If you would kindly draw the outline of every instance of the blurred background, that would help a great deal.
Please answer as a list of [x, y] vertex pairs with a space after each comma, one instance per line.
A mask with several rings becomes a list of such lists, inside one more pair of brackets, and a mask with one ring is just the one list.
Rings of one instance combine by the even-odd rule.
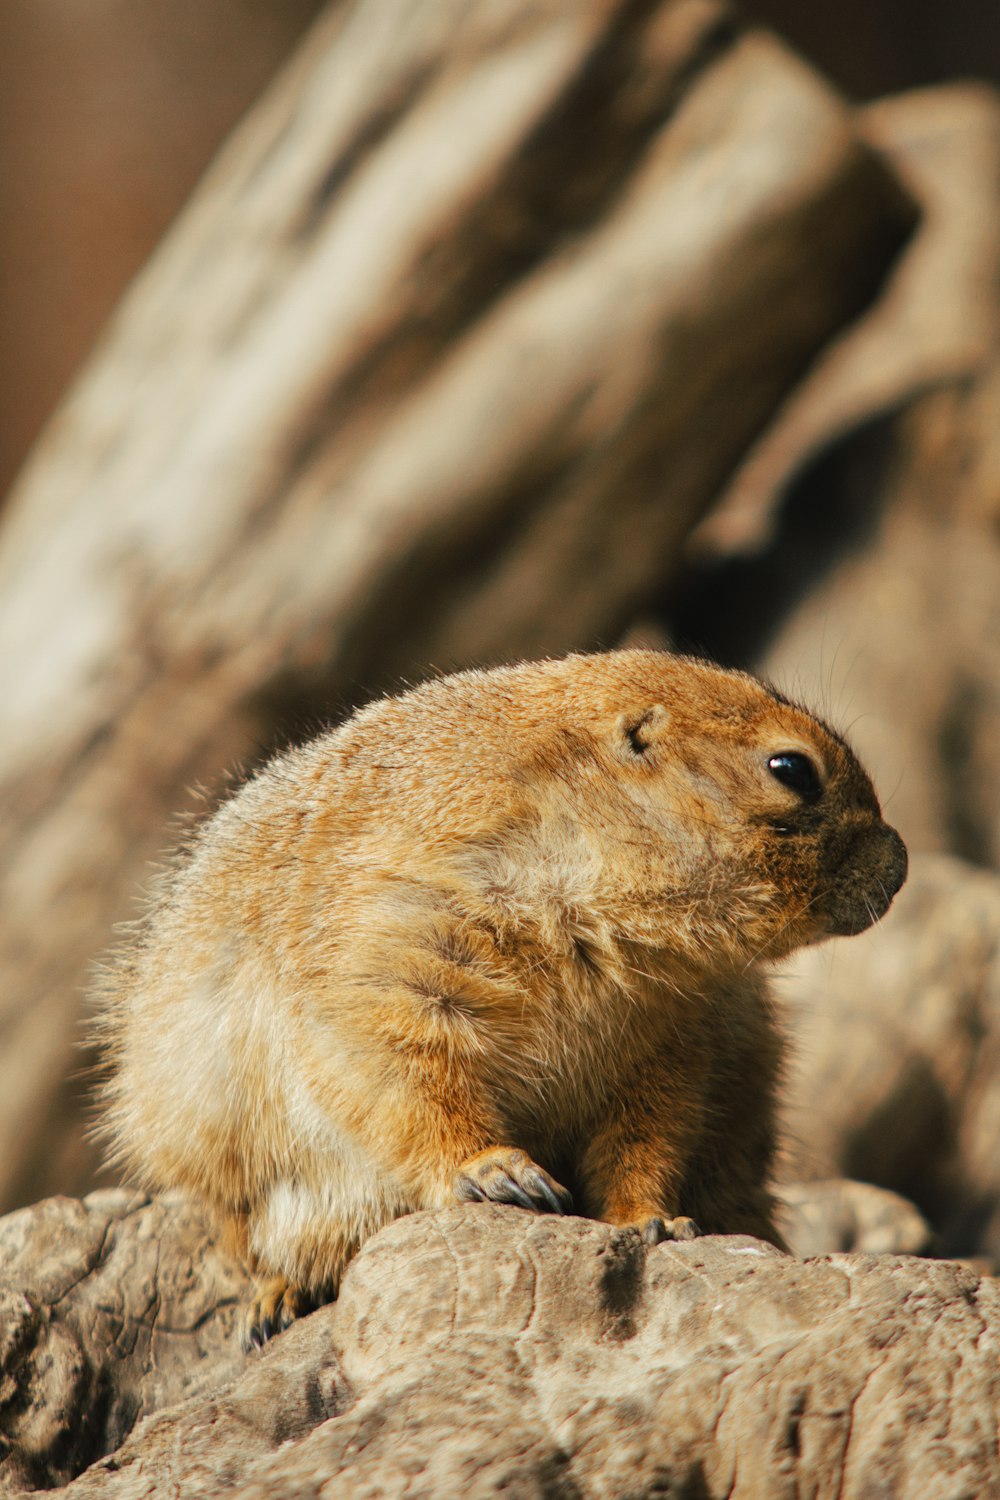
[[1000, 18], [979, 1], [767, 2], [741, 11], [714, 0], [268, 0], [9, 0], [0, 10], [0, 494], [0, 1061], [0, 1209], [100, 1181], [99, 1159], [84, 1135], [90, 1051], [80, 1051], [87, 982], [183, 814], [222, 794], [230, 772], [401, 681], [466, 664], [637, 640], [698, 651], [766, 673], [849, 731], [914, 854], [912, 882], [879, 932], [796, 961], [782, 982], [796, 1043], [789, 1085], [789, 1176], [856, 1175], [911, 1196], [949, 1252], [1000, 1254], [1000, 222]]
[[[127, 283], [153, 249], [222, 141], [287, 56], [320, 9], [319, 0], [178, 0], [166, 8], [148, 0], [7, 0], [0, 12], [0, 200], [5, 205], [0, 234], [0, 390], [0, 491], [6, 489], [59, 395], [93, 342]], [[1000, 79], [1000, 25], [990, 5], [968, 0], [944, 8], [930, 0], [817, 0], [806, 7], [790, 0], [762, 0], [750, 12], [782, 34], [857, 101], [958, 77]]]

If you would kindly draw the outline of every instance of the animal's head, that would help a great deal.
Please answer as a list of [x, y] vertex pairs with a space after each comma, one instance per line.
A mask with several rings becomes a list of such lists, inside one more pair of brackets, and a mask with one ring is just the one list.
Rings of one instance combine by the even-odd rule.
[[576, 820], [602, 868], [602, 891], [623, 934], [651, 947], [686, 950], [694, 960], [709, 947], [715, 963], [728, 953], [734, 962], [777, 957], [828, 936], [861, 932], [884, 914], [906, 877], [907, 851], [897, 832], [884, 822], [872, 783], [847, 744], [819, 720], [747, 674], [728, 672], [698, 660], [645, 652], [622, 652], [606, 656], [570, 658], [564, 665], [564, 717], [548, 751], [549, 799]]

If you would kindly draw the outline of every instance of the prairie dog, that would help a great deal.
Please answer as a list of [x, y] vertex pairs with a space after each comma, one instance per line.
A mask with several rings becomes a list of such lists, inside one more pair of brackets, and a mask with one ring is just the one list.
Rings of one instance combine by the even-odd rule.
[[272, 760], [197, 830], [168, 873], [136, 937], [113, 959], [103, 986], [103, 1022], [110, 1073], [102, 1096], [116, 1157], [148, 1185], [192, 1189], [232, 1219], [265, 1282], [248, 1315], [247, 1342], [257, 1343], [337, 1290], [347, 1262], [367, 1237], [405, 1212], [483, 1198], [637, 1226], [649, 1241], [708, 1232], [747, 1232], [781, 1245], [768, 1188], [782, 1042], [763, 981], [763, 966], [800, 945], [862, 930], [884, 913], [906, 876], [906, 848], [882, 819], [873, 786], [842, 738], [756, 679], [697, 660], [647, 651], [624, 651], [457, 674], [370, 704], [336, 730]]

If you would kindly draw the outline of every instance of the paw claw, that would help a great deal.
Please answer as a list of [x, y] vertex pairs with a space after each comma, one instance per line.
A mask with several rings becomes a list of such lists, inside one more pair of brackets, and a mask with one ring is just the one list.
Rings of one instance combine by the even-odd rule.
[[524, 1179], [533, 1200], [532, 1207], [539, 1205], [539, 1200], [548, 1206], [549, 1211], [560, 1214], [572, 1212], [572, 1196], [566, 1189], [548, 1179], [535, 1169], [527, 1169], [524, 1174]]
[[642, 1237], [644, 1242], [651, 1245], [665, 1241], [668, 1237], [666, 1226], [662, 1218], [658, 1217], [653, 1217], [646, 1222], [642, 1229]]
[[514, 1204], [529, 1211], [563, 1213], [572, 1212], [572, 1199], [568, 1191], [522, 1151], [516, 1148], [496, 1147], [484, 1151], [469, 1159], [460, 1167], [453, 1180], [453, 1191], [459, 1202], [486, 1200]]
[[292, 1322], [313, 1310], [325, 1298], [315, 1296], [302, 1287], [288, 1281], [285, 1277], [277, 1276], [260, 1284], [247, 1310], [243, 1331], [243, 1344], [246, 1351], [260, 1350], [270, 1339], [290, 1326]]
[[535, 1208], [536, 1204], [532, 1197], [509, 1175], [502, 1174], [498, 1177], [494, 1196], [499, 1201], [509, 1202], [530, 1211]]

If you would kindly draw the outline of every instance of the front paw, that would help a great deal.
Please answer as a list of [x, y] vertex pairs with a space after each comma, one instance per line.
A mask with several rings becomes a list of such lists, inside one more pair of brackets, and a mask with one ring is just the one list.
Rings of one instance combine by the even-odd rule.
[[511, 1147], [492, 1147], [478, 1153], [464, 1161], [454, 1175], [452, 1184], [455, 1197], [460, 1202], [488, 1201], [511, 1204], [536, 1212], [567, 1213], [572, 1212], [573, 1202], [570, 1193], [522, 1150]]

